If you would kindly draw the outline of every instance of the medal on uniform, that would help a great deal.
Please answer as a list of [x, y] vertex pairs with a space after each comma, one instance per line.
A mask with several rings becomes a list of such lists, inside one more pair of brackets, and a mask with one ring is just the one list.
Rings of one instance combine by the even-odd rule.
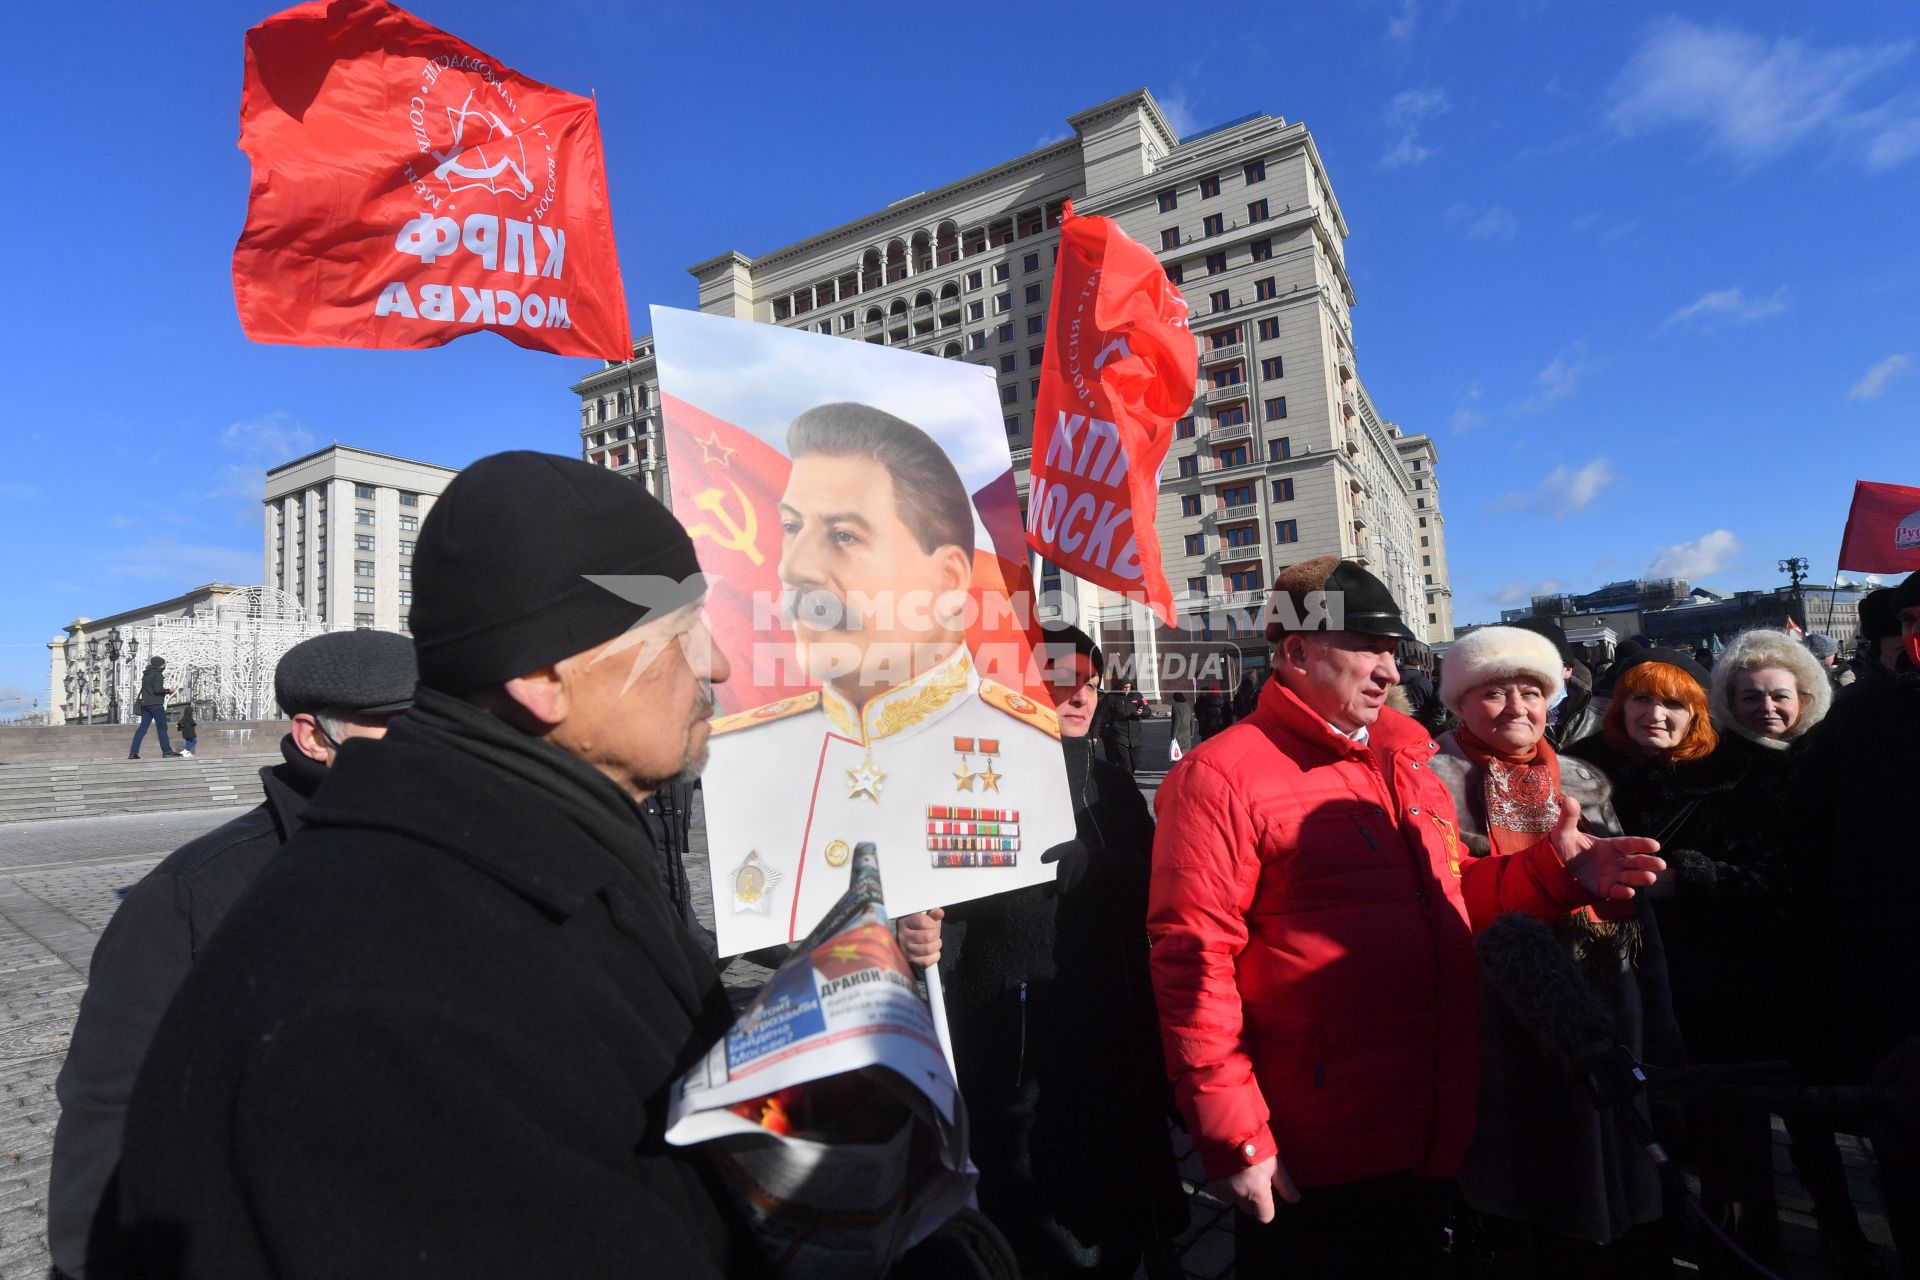
[[823, 851], [823, 856], [828, 865], [836, 868], [846, 864], [850, 856], [850, 846], [845, 840], [835, 839], [828, 842]]
[[975, 749], [975, 739], [955, 736], [953, 740], [954, 749], [960, 756], [960, 765], [953, 772], [957, 792], [964, 791], [970, 792], [974, 790], [974, 784], [978, 775], [969, 767], [969, 756]]
[[932, 866], [938, 868], [983, 867], [1009, 867], [1017, 865], [1020, 845], [1020, 816], [1018, 810], [991, 808], [948, 806], [926, 806], [926, 838]]
[[887, 775], [875, 767], [869, 754], [860, 766], [846, 770], [849, 787], [848, 798], [853, 799], [864, 795], [878, 804], [881, 790]]
[[1002, 776], [993, 769], [993, 758], [999, 751], [999, 740], [985, 739], [978, 739], [978, 751], [987, 757], [986, 767], [977, 775], [981, 784], [981, 791], [998, 792], [998, 784]]
[[763, 863], [757, 851], [752, 851], [731, 874], [733, 901], [733, 912], [738, 913], [770, 914], [772, 893], [782, 877], [780, 873]]

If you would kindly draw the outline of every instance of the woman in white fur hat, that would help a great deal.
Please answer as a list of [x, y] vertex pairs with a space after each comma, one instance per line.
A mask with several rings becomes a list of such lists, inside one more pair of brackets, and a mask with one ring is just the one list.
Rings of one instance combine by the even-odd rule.
[[[1660, 1178], [1621, 1108], [1601, 1111], [1560, 1061], [1511, 1015], [1497, 994], [1486, 993], [1482, 1005], [1482, 1077], [1478, 1130], [1460, 1181], [1465, 1200], [1481, 1216], [1499, 1275], [1626, 1276], [1665, 1274], [1672, 1253], [1663, 1229]], [[1561, 654], [1535, 631], [1489, 626], [1467, 634], [1448, 651], [1442, 670], [1440, 697], [1462, 725], [1443, 736], [1431, 766], [1453, 793], [1464, 845], [1475, 857], [1507, 857], [1542, 839], [1577, 806], [1582, 825], [1600, 835], [1622, 835], [1604, 774], [1582, 761], [1560, 758], [1545, 737], [1549, 709], [1563, 693]], [[1554, 930], [1596, 998], [1611, 1012], [1619, 1041], [1642, 1060], [1677, 1066], [1680, 1055], [1658, 929], [1643, 896], [1574, 911], [1554, 923]]]

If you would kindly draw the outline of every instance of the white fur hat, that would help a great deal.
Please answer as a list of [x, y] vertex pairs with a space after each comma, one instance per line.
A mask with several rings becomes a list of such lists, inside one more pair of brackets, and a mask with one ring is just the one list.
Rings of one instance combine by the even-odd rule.
[[1537, 679], [1550, 704], [1560, 696], [1563, 688], [1563, 660], [1552, 642], [1537, 632], [1515, 627], [1489, 626], [1472, 631], [1449, 648], [1443, 658], [1440, 694], [1443, 703], [1457, 715], [1467, 695], [1473, 690], [1494, 681], [1521, 675]]
[[1713, 665], [1710, 684], [1710, 715], [1716, 727], [1762, 742], [1736, 720], [1731, 708], [1731, 681], [1741, 671], [1773, 668], [1787, 670], [1794, 678], [1802, 699], [1801, 716], [1777, 745], [1797, 739], [1819, 724], [1831, 707], [1833, 694], [1825, 670], [1802, 643], [1782, 630], [1756, 629], [1739, 634]]

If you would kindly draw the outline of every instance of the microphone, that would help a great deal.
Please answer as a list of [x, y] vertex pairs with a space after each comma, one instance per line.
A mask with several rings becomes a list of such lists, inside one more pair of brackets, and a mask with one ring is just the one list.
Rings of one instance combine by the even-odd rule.
[[1524, 912], [1511, 912], [1498, 917], [1474, 940], [1484, 976], [1514, 1017], [1544, 1050], [1581, 1074], [1601, 1108], [1625, 1104], [1644, 1092], [1646, 1078], [1628, 1050], [1618, 1043], [1612, 1016], [1595, 996], [1548, 925]]

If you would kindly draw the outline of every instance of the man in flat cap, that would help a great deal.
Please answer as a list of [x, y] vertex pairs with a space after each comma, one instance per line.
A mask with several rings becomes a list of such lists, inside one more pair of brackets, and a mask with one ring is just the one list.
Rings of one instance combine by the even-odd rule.
[[704, 783], [721, 947], [731, 953], [801, 940], [848, 888], [851, 850], [864, 840], [876, 843], [888, 902], [897, 909], [960, 901], [994, 891], [992, 867], [1030, 864], [1042, 851], [1074, 836], [1054, 708], [978, 674], [965, 643], [964, 610], [972, 577], [975, 530], [973, 504], [952, 461], [923, 429], [874, 407], [834, 402], [800, 413], [787, 432], [793, 467], [779, 506], [784, 536], [779, 571], [801, 656], [820, 690], [730, 715], [714, 723], [713, 759]]
[[97, 1209], [120, 1155], [126, 1108], [141, 1062], [173, 995], [229, 910], [289, 838], [344, 740], [384, 736], [388, 722], [410, 705], [416, 681], [412, 641], [392, 633], [358, 630], [315, 636], [286, 651], [275, 670], [276, 700], [293, 721], [280, 746], [285, 763], [260, 770], [265, 798], [259, 806], [174, 851], [127, 891], [93, 952], [87, 988], [56, 1089], [61, 1105], [50, 1174], [48, 1233], [56, 1275], [80, 1280], [87, 1275], [88, 1242]]
[[[1361, 566], [1328, 555], [1293, 566], [1278, 576], [1265, 613], [1273, 673], [1250, 716], [1198, 746], [1172, 770], [1159, 793], [1148, 919], [1151, 972], [1174, 1091], [1207, 1174], [1236, 1207], [1236, 1252], [1240, 1275], [1424, 1276], [1438, 1267], [1450, 1187], [1474, 1131], [1478, 1062], [1474, 928], [1511, 909], [1555, 919], [1581, 903], [1630, 895], [1661, 867], [1652, 840], [1598, 840], [1569, 828], [1539, 853], [1552, 877], [1499, 876], [1490, 891], [1472, 896], [1487, 918], [1469, 920], [1457, 820], [1449, 791], [1427, 765], [1438, 748], [1416, 721], [1384, 705], [1397, 679], [1395, 648], [1412, 637], [1390, 592]], [[1576, 874], [1560, 875], [1562, 863], [1584, 852]]]
[[167, 1013], [133, 1093], [115, 1220], [126, 1271], [143, 1276], [603, 1276], [638, 1274], [696, 1278], [760, 1274], [766, 1264], [702, 1157], [662, 1142], [670, 1087], [732, 1021], [718, 973], [670, 907], [640, 805], [659, 786], [697, 771], [704, 757], [712, 684], [728, 675], [703, 623], [704, 586], [690, 541], [670, 513], [636, 484], [577, 460], [521, 451], [485, 457], [454, 478], [425, 520], [416, 550], [413, 617], [420, 678], [413, 706], [380, 742], [348, 741], [293, 839], [232, 912]]

